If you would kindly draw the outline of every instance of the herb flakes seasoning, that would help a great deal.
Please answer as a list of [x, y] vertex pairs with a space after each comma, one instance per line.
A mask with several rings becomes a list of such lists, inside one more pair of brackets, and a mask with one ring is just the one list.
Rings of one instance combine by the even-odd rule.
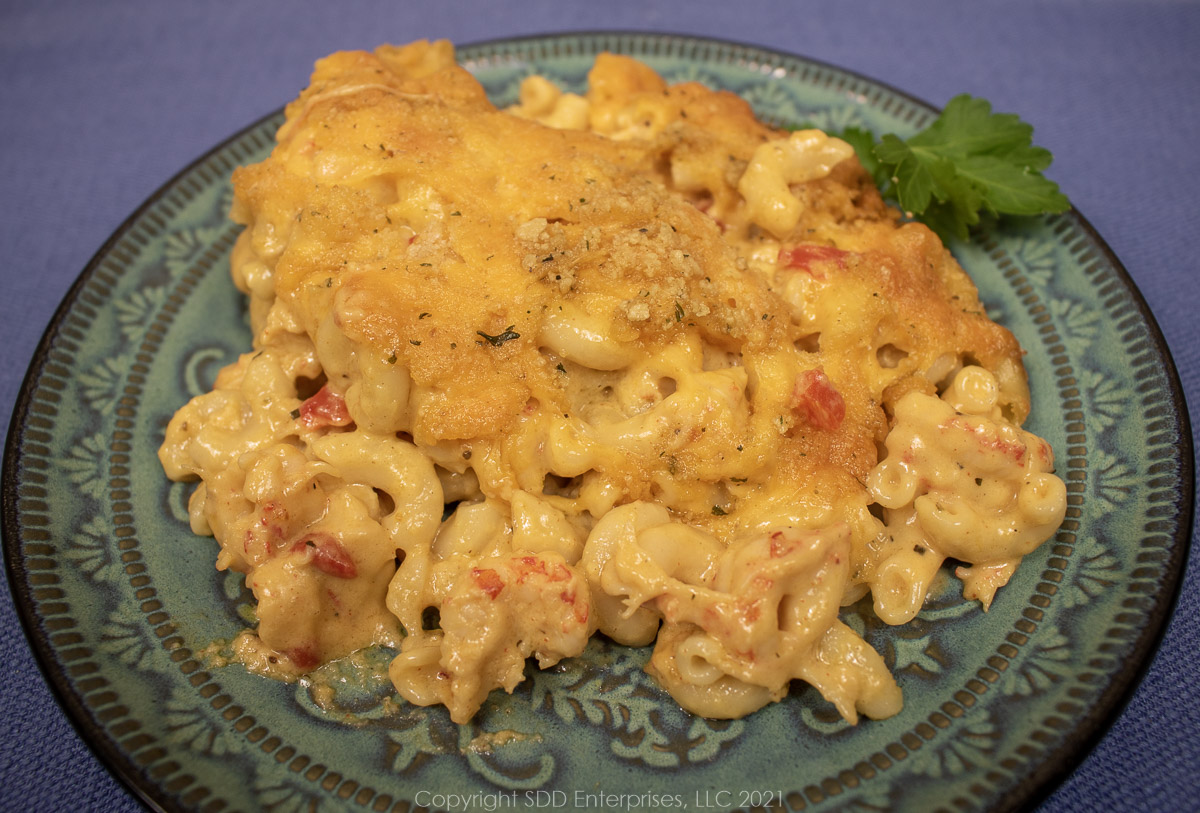
[[520, 334], [514, 331], [514, 325], [510, 325], [501, 333], [494, 336], [478, 330], [476, 334], [483, 338], [493, 346], [498, 347], [509, 341], [520, 338]]

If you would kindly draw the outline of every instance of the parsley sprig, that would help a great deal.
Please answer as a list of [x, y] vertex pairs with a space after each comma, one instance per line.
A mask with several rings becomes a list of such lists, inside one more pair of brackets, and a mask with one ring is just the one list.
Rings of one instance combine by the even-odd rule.
[[1051, 152], [1032, 143], [1033, 127], [1014, 114], [994, 113], [988, 100], [964, 94], [952, 98], [936, 121], [907, 140], [888, 133], [878, 140], [870, 130], [852, 127], [837, 135], [851, 144], [883, 193], [912, 216], [928, 225], [943, 238], [968, 239], [968, 230], [985, 216], [1046, 214], [1066, 211], [1071, 205], [1055, 183], [1041, 174], [1052, 162]]

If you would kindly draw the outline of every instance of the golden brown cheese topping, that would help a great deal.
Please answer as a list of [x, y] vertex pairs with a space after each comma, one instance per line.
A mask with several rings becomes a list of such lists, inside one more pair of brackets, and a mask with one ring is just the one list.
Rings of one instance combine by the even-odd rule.
[[817, 131], [777, 132], [758, 122], [740, 98], [691, 83], [671, 87], [645, 65], [610, 54], [596, 59], [586, 97], [562, 93], [538, 76], [525, 81], [518, 107], [497, 111], [443, 41], [326, 57], [288, 113], [270, 158], [235, 172], [234, 218], [246, 225], [232, 256], [234, 281], [250, 297], [254, 347], [172, 420], [160, 456], [170, 477], [200, 477], [191, 505], [193, 528], [221, 542], [218, 567], [244, 571], [259, 603], [259, 629], [238, 642], [242, 660], [261, 672], [288, 677], [376, 642], [397, 648], [391, 679], [410, 703], [442, 703], [463, 723], [495, 687], [512, 691], [531, 656], [543, 667], [580, 652], [596, 630], [627, 644], [658, 642], [649, 669], [682, 705], [702, 715], [735, 718], [783, 696], [794, 677], [809, 681], [846, 717], [894, 715], [902, 701], [881, 657], [838, 618], [839, 607], [871, 592], [883, 620], [901, 624], [917, 613], [933, 575], [947, 556], [961, 561], [969, 594], [987, 604], [1024, 555], [1056, 530], [1066, 501], [1046, 443], [1018, 429], [1030, 406], [1018, 344], [1009, 332], [987, 319], [972, 283], [931, 231], [888, 210], [847, 144]]

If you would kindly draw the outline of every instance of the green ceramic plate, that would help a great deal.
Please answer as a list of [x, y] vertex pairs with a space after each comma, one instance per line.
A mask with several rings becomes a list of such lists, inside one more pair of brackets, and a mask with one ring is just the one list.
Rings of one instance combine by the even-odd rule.
[[[470, 726], [454, 726], [443, 711], [387, 703], [386, 653], [366, 653], [363, 670], [326, 667], [336, 700], [322, 709], [306, 688], [258, 679], [238, 667], [212, 667], [201, 653], [242, 629], [250, 598], [238, 577], [214, 571], [215, 542], [191, 535], [185, 521], [186, 488], [166, 481], [154, 456], [169, 417], [188, 397], [208, 389], [218, 368], [250, 345], [243, 303], [230, 282], [226, 261], [237, 230], [227, 220], [230, 170], [267, 154], [280, 118], [276, 114], [242, 132], [180, 173], [125, 223], [85, 270], [53, 320], [33, 361], [18, 408], [5, 462], [5, 551], [18, 606], [47, 677], [94, 751], [136, 792], [164, 810], [491, 810], [501, 808], [863, 810], [1017, 809], [1032, 803], [1074, 765], [1139, 677], [1171, 607], [1191, 523], [1191, 444], [1177, 378], [1157, 328], [1125, 271], [1078, 213], [1006, 225], [973, 245], [953, 247], [992, 311], [1025, 344], [1035, 403], [1032, 429], [1052, 441], [1070, 494], [1067, 518], [1058, 536], [1031, 555], [986, 615], [946, 585], [912, 625], [888, 630], [860, 606], [845, 615], [885, 655], [905, 692], [906, 708], [895, 718], [848, 727], [809, 687], [743, 721], [712, 722], [682, 713], [642, 672], [647, 653], [594, 642], [584, 656], [529, 678], [512, 696], [496, 692]], [[908, 135], [934, 118], [930, 107], [874, 81], [805, 59], [724, 42], [642, 34], [575, 34], [487, 43], [461, 49], [461, 59], [500, 104], [514, 101], [519, 80], [535, 70], [578, 90], [597, 51], [613, 50], [639, 56], [674, 81], [691, 79], [737, 91], [776, 124], [861, 125]], [[492, 747], [499, 731], [516, 732], [515, 741]]]

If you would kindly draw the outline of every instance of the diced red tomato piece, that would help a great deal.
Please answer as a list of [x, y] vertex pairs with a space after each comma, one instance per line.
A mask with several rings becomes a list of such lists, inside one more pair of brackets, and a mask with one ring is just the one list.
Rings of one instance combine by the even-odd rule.
[[845, 417], [845, 401], [821, 368], [804, 371], [797, 378], [793, 393], [793, 413], [811, 427], [825, 431], [837, 431]]
[[789, 268], [801, 270], [812, 275], [817, 278], [825, 278], [813, 268], [813, 263], [835, 263], [840, 268], [844, 268], [849, 252], [831, 246], [815, 244], [799, 244], [794, 246], [781, 248], [777, 260], [777, 265], [782, 268]]
[[571, 573], [563, 564], [557, 564], [553, 572], [548, 570], [546, 561], [536, 556], [523, 556], [516, 560], [516, 573], [518, 583], [523, 583], [528, 579], [539, 575], [549, 582], [570, 580]]
[[326, 533], [313, 533], [306, 536], [293, 545], [292, 552], [309, 556], [309, 561], [320, 571], [339, 578], [350, 579], [357, 577], [357, 569], [353, 559], [337, 539]]
[[472, 568], [472, 576], [476, 583], [491, 599], [495, 599], [505, 586], [496, 570], [489, 569]]
[[299, 409], [299, 418], [308, 426], [314, 428], [329, 426], [345, 426], [351, 424], [353, 420], [348, 410], [343, 396], [335, 392], [326, 384], [315, 394], [303, 402]]
[[316, 667], [321, 661], [312, 647], [304, 646], [291, 649], [283, 653], [299, 668], [305, 670], [310, 670]]

